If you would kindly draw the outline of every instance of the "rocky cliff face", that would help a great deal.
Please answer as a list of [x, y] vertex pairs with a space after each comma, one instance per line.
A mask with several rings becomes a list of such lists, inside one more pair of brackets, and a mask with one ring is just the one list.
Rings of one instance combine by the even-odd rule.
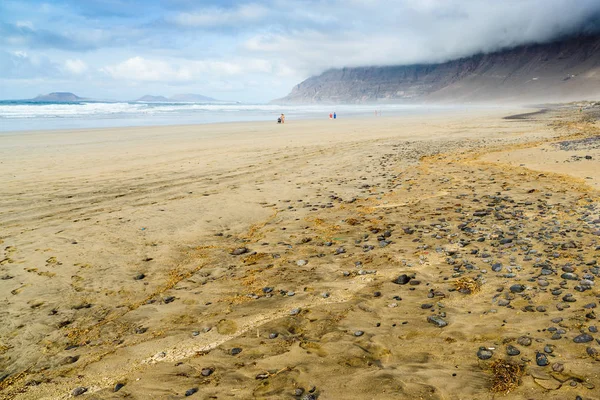
[[487, 54], [481, 54], [440, 64], [332, 69], [318, 76], [309, 78], [295, 87], [287, 97], [273, 101], [278, 104], [321, 103], [364, 103], [407, 102], [416, 103], [439, 102], [457, 103], [480, 102], [566, 101], [583, 99], [600, 98], [600, 36], [587, 36], [566, 39], [552, 43], [521, 46], [509, 50]]

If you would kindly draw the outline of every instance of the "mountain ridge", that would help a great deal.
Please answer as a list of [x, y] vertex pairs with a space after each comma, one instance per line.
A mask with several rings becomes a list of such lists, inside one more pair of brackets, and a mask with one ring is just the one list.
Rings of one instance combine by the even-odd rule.
[[437, 64], [419, 64], [400, 66], [377, 66], [331, 69], [317, 76], [310, 77], [294, 87], [288, 95], [270, 103], [277, 104], [357, 103], [417, 103], [480, 102], [566, 101], [600, 97], [600, 34], [566, 38], [546, 44], [524, 45], [505, 50], [484, 54], [482, 53]]

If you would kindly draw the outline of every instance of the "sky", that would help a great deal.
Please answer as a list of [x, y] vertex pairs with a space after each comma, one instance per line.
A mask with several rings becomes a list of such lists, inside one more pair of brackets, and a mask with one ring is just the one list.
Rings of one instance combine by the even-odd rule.
[[577, 33], [598, 32], [600, 17], [600, 0], [246, 0], [0, 0], [0, 99], [21, 99], [55, 91], [68, 91], [83, 97], [104, 99], [131, 100], [146, 94], [170, 96], [179, 93], [196, 93], [224, 100], [260, 103], [284, 96], [297, 84], [309, 77], [331, 68], [378, 65], [400, 65], [441, 62], [481, 52], [490, 52], [523, 44], [547, 42], [561, 36]]

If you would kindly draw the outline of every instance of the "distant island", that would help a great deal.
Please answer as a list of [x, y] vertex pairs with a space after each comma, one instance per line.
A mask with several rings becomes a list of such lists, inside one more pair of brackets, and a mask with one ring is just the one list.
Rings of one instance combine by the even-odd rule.
[[86, 99], [69, 92], [54, 92], [47, 94], [43, 95], [39, 95], [35, 98], [26, 100], [26, 101], [37, 102], [54, 102], [58, 103], [63, 102], [67, 103], [72, 102], [78, 102], [86, 100]]
[[140, 102], [169, 102], [169, 99], [163, 96], [145, 95], [133, 101]]
[[[158, 95], [145, 95], [135, 100], [129, 100], [133, 102], [155, 103], [208, 103], [231, 104], [236, 104], [239, 102], [233, 101], [224, 101], [197, 94], [185, 93], [187, 94], [176, 94], [169, 97]], [[34, 98], [19, 100], [18, 101], [33, 103], [41, 103], [45, 102], [52, 103], [66, 103], [89, 102], [103, 102], [110, 103], [121, 102], [116, 100], [111, 100], [87, 98], [82, 97], [70, 92], [53, 92], [46, 94], [40, 94]]]
[[168, 98], [164, 96], [145, 95], [134, 101], [137, 102], [201, 102], [205, 103], [210, 102], [220, 102], [222, 101], [213, 98], [197, 94], [176, 94]]

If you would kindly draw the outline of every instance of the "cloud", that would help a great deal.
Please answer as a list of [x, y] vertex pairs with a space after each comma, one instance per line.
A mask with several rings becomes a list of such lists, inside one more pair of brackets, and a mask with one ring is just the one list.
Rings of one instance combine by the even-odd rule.
[[140, 56], [136, 56], [119, 63], [102, 67], [101, 71], [115, 79], [134, 81], [169, 82], [186, 82], [218, 76], [238, 76], [249, 73], [264, 72], [271, 72], [272, 66], [268, 61], [259, 59], [245, 60], [244, 64], [214, 60], [199, 61], [189, 60], [168, 60], [148, 59]]
[[16, 46], [32, 48], [44, 48], [42, 49], [53, 48], [71, 51], [87, 51], [96, 48], [94, 44], [73, 36], [56, 33], [45, 29], [35, 29], [30, 21], [24, 22], [22, 21], [14, 24], [0, 22], [0, 43], [9, 46]]
[[82, 74], [88, 70], [88, 67], [86, 63], [79, 59], [67, 59], [65, 62], [65, 67], [67, 71], [73, 74], [78, 75]]
[[61, 71], [59, 65], [50, 60], [46, 55], [32, 55], [27, 52], [22, 50], [9, 52], [0, 50], [0, 77], [7, 79], [19, 79], [42, 78], [46, 79], [60, 77]]
[[263, 5], [257, 4], [244, 4], [234, 8], [212, 7], [193, 12], [182, 12], [172, 16], [167, 17], [165, 21], [184, 27], [196, 27], [209, 28], [229, 26], [237, 26], [241, 24], [255, 23], [263, 21], [269, 14], [269, 9]]
[[[582, 0], [575, 2], [564, 0], [506, 0], [501, 2], [476, 0], [432, 0], [420, 1], [398, 0], [394, 3], [382, 0], [363, 1], [359, 0], [335, 0], [327, 3], [315, 2], [311, 13], [330, 16], [329, 29], [323, 27], [296, 29], [292, 31], [258, 32], [245, 40], [242, 46], [246, 51], [263, 57], [284, 60], [300, 73], [311, 74], [333, 67], [376, 65], [396, 65], [420, 63], [435, 63], [483, 52], [490, 52], [523, 44], [545, 42], [564, 35], [585, 31], [599, 30], [600, 1], [594, 0]], [[291, 14], [302, 7], [302, 1], [287, 2], [287, 8]]]

